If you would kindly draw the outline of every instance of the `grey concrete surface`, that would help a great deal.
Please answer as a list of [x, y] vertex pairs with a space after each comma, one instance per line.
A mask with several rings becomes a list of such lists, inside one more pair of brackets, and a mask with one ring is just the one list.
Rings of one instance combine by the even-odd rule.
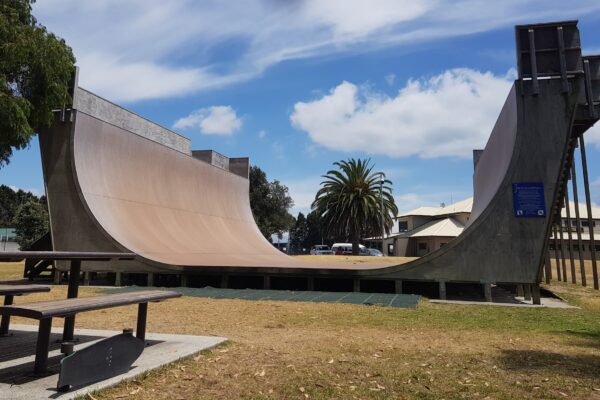
[[[75, 388], [65, 393], [60, 393], [55, 390], [58, 379], [57, 372], [37, 378], [23, 370], [30, 371], [34, 356], [30, 355], [20, 358], [0, 357], [0, 399], [23, 400], [46, 399], [50, 398], [54, 399], [69, 400], [88, 393], [113, 386], [124, 380], [131, 379], [141, 374], [204, 350], [209, 349], [224, 343], [227, 339], [222, 337], [178, 335], [147, 333], [146, 338], [148, 345], [128, 373], [80, 388]], [[121, 333], [116, 331], [81, 329], [76, 329], [74, 335], [84, 337], [88, 340], [75, 346], [75, 350], [79, 350], [107, 337], [113, 336]], [[37, 332], [37, 326], [13, 324], [10, 329], [14, 333], [14, 337], [0, 338], [0, 346], [10, 346], [9, 340], [18, 340], [18, 335], [36, 338], [32, 333]], [[51, 358], [60, 356], [60, 351], [55, 346], [48, 356]], [[63, 328], [54, 328], [51, 333], [60, 335]], [[56, 370], [56, 365], [51, 365], [51, 369]], [[11, 373], [15, 378], [11, 383]], [[3, 354], [7, 351], [6, 347]]]
[[171, 148], [180, 152], [187, 154], [191, 154], [191, 140], [125, 109], [82, 88], [77, 87], [74, 94], [73, 103], [73, 108], [79, 111], [99, 119]]
[[541, 305], [536, 305], [531, 302], [526, 300], [522, 297], [515, 297], [516, 302], [512, 303], [477, 301], [446, 300], [434, 299], [429, 300], [430, 303], [445, 304], [474, 305], [487, 305], [492, 306], [513, 307], [536, 308], [546, 308], [569, 309], [577, 309], [580, 307], [573, 306], [559, 299], [553, 298], [541, 298]]

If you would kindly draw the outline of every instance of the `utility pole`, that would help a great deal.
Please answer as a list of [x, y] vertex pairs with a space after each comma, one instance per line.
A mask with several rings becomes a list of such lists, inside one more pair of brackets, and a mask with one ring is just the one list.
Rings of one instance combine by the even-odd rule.
[[381, 208], [380, 212], [381, 216], [381, 241], [382, 239], [381, 250], [384, 257], [386, 255], [384, 242], [385, 234], [384, 216], [383, 195], [383, 185], [385, 181], [383, 172], [380, 172], [380, 204]]

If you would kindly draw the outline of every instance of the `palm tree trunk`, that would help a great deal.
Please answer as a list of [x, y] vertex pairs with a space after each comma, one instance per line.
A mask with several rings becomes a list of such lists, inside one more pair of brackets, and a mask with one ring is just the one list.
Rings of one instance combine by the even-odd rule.
[[360, 242], [359, 235], [357, 232], [353, 232], [351, 236], [352, 250], [352, 255], [356, 256], [359, 255], [360, 251], [359, 242]]

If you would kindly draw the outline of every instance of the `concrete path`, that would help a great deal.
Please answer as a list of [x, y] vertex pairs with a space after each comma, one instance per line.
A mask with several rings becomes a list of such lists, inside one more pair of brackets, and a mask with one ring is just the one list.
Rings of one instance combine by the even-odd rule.
[[[60, 393], [55, 390], [58, 379], [58, 361], [60, 357], [60, 352], [54, 344], [49, 355], [49, 359], [54, 360], [54, 364], [50, 363], [51, 374], [45, 376], [37, 377], [32, 374], [32, 363], [34, 359], [33, 354], [18, 358], [12, 354], [17, 350], [10, 344], [28, 342], [34, 346], [38, 326], [13, 324], [10, 331], [14, 333], [11, 337], [0, 338], [0, 399], [22, 400], [45, 399], [50, 398], [54, 399], [69, 400], [93, 391], [113, 386], [124, 380], [133, 378], [150, 370], [155, 369], [201, 351], [212, 348], [228, 340], [221, 337], [178, 335], [146, 333], [146, 340], [148, 344], [141, 356], [135, 361], [131, 370], [125, 374], [96, 383], [83, 388], [75, 388], [66, 393]], [[119, 334], [119, 331], [76, 329], [75, 336], [82, 338], [81, 343], [75, 346], [76, 351], [91, 345], [102, 339]], [[62, 333], [62, 328], [52, 328], [52, 340], [55, 341]]]
[[534, 305], [531, 301], [527, 301], [522, 297], [515, 297], [513, 298], [519, 302], [510, 303], [496, 302], [474, 301], [448, 300], [433, 299], [429, 300], [431, 303], [448, 304], [478, 305], [500, 306], [507, 307], [543, 308], [573, 309], [579, 308], [580, 307], [573, 306], [559, 299], [544, 297], [541, 300], [541, 305]]

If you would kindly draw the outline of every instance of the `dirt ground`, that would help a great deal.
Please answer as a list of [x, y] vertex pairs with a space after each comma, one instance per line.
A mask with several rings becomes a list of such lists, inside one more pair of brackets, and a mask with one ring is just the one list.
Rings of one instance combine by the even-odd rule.
[[[448, 305], [423, 302], [415, 309], [399, 309], [360, 305], [207, 299], [187, 297], [149, 305], [148, 331], [186, 334], [226, 336], [230, 342], [213, 350], [189, 358], [108, 390], [93, 394], [86, 399], [451, 399], [600, 399], [600, 293], [591, 289], [568, 284], [556, 283], [549, 286], [581, 309], [520, 309], [509, 307]], [[76, 327], [120, 330], [135, 325], [136, 307], [131, 306], [80, 314], [77, 318]], [[54, 287], [50, 294], [35, 294], [19, 300], [26, 301], [66, 297], [66, 287]], [[94, 295], [97, 289], [81, 288], [81, 295]], [[15, 318], [14, 322], [29, 323], [33, 321]]]

